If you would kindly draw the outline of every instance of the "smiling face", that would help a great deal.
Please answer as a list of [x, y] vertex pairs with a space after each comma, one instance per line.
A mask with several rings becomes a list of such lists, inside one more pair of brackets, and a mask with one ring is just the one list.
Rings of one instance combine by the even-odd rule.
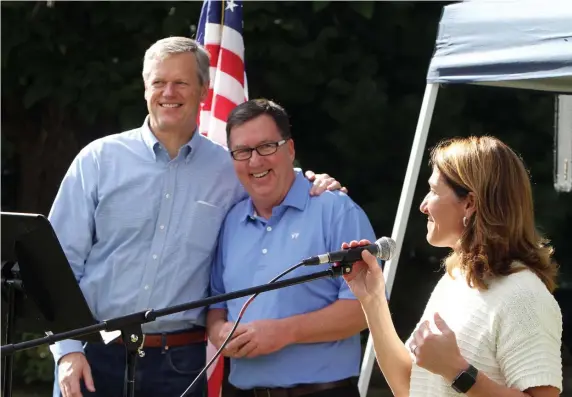
[[[295, 153], [293, 141], [289, 139], [282, 145], [278, 147], [275, 153], [267, 156], [261, 156], [254, 150], [250, 159], [241, 161], [234, 160], [233, 162], [237, 176], [251, 197], [258, 211], [268, 210], [281, 203], [286, 196], [294, 180], [293, 164]], [[272, 117], [263, 114], [255, 118], [233, 127], [230, 132], [229, 147], [231, 151], [247, 148], [254, 148], [264, 144], [271, 144], [279, 142], [283, 139], [277, 126]]]
[[194, 129], [196, 125], [196, 119], [200, 102], [205, 99], [208, 92], [208, 85], [201, 85], [198, 76], [198, 65], [194, 54], [188, 52], [169, 55], [162, 59], [150, 61], [149, 74], [145, 82], [145, 97], [150, 118], [150, 126], [154, 133]]
[[452, 188], [448, 185], [438, 169], [434, 167], [433, 172], [429, 180], [430, 191], [425, 197], [420, 206], [420, 211], [428, 216], [427, 227], [427, 241], [432, 245], [438, 247], [446, 247], [455, 248], [463, 232], [464, 227], [463, 222], [463, 217], [469, 217], [472, 212], [472, 195], [462, 199], [457, 196]]

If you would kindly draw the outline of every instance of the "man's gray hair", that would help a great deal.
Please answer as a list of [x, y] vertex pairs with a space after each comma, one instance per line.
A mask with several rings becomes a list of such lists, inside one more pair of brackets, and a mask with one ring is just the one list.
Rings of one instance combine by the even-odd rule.
[[210, 81], [209, 66], [210, 68], [210, 58], [209, 54], [204, 47], [194, 40], [186, 37], [168, 37], [157, 41], [147, 50], [144, 57], [143, 70], [143, 78], [145, 82], [150, 74], [150, 63], [155, 60], [161, 60], [170, 55], [189, 52], [194, 54], [197, 62], [198, 70], [198, 78], [201, 85], [209, 85]]

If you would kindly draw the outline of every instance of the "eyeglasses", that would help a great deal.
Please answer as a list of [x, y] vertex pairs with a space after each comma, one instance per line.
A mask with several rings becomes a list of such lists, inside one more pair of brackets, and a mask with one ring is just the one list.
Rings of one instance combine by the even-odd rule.
[[230, 152], [234, 160], [239, 161], [244, 161], [250, 159], [254, 150], [261, 156], [268, 156], [273, 154], [277, 152], [278, 148], [286, 143], [290, 139], [284, 139], [277, 142], [273, 142], [261, 144], [254, 148], [241, 148]]

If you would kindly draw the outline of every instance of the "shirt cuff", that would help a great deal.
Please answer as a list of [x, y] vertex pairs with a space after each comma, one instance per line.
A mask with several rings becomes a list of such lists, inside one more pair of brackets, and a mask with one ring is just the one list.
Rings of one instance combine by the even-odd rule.
[[209, 309], [221, 309], [228, 310], [228, 308], [226, 306], [226, 302], [221, 302], [217, 303], [213, 303], [213, 304], [209, 306]]
[[58, 365], [60, 359], [67, 354], [77, 352], [84, 353], [83, 347], [83, 343], [81, 341], [71, 340], [66, 340], [60, 341], [50, 345], [50, 350], [54, 358], [56, 365]]

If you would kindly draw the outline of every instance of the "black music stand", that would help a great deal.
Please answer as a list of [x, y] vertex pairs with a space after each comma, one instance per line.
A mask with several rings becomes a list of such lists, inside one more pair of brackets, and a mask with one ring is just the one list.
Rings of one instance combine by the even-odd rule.
[[[2, 231], [1, 236], [2, 315], [5, 326], [5, 344], [11, 344], [16, 330], [49, 334], [62, 332], [97, 324], [90, 310], [51, 225], [43, 215], [35, 214], [13, 213], [1, 212]], [[3, 396], [11, 397], [12, 385], [12, 355], [4, 357], [3, 370]], [[81, 341], [103, 341], [99, 333], [84, 336]]]

